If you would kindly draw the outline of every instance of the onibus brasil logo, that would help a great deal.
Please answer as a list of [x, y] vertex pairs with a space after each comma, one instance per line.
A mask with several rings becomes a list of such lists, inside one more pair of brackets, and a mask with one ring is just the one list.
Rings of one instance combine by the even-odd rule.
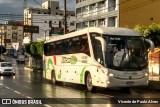
[[70, 58], [64, 57], [62, 57], [62, 61], [60, 62], [64, 63], [68, 63], [75, 64], [77, 63], [77, 59], [76, 56], [71, 56]]

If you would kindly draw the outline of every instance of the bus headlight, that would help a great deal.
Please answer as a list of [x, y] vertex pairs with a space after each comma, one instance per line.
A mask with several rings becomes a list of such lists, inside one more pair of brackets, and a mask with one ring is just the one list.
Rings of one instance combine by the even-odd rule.
[[113, 73], [109, 73], [109, 77], [113, 77], [115, 75]]

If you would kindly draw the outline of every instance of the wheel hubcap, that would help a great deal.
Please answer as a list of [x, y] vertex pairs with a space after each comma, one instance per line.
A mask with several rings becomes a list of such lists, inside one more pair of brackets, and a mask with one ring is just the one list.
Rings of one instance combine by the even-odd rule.
[[88, 78], [88, 87], [91, 88], [92, 86], [92, 80], [90, 75]]

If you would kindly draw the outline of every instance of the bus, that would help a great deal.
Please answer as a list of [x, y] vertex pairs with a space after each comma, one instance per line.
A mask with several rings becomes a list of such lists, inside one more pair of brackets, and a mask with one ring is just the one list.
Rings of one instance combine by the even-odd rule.
[[143, 86], [148, 85], [148, 58], [147, 45], [153, 52], [154, 48], [154, 45], [152, 41], [148, 39], [144, 39], [142, 35], [134, 30], [125, 28], [105, 27], [90, 27], [80, 30], [74, 32], [59, 36], [55, 36], [54, 38], [47, 40], [44, 44], [43, 67], [44, 68], [43, 73], [43, 77], [46, 79], [51, 80], [54, 85], [57, 81], [73, 83], [86, 85], [87, 90], [92, 91], [97, 87], [122, 87]]

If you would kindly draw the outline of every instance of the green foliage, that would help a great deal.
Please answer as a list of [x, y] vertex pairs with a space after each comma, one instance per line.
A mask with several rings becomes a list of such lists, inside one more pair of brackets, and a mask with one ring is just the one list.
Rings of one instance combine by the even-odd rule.
[[42, 56], [43, 54], [43, 47], [44, 41], [40, 42], [37, 42], [36, 47], [37, 47], [37, 51], [38, 55]]
[[42, 42], [32, 42], [29, 44], [25, 46], [25, 51], [30, 54], [32, 54], [30, 55], [36, 58], [41, 57], [42, 57], [43, 53], [43, 47], [44, 41], [40, 41]]
[[147, 38], [151, 39], [154, 43], [156, 47], [159, 47], [160, 45], [160, 24], [156, 24], [154, 23], [148, 26], [140, 25], [135, 26], [135, 30], [143, 34], [145, 38]]
[[37, 45], [36, 47], [37, 42], [31, 42], [30, 48], [31, 54], [33, 57], [38, 57], [39, 56], [37, 50], [38, 52]]

